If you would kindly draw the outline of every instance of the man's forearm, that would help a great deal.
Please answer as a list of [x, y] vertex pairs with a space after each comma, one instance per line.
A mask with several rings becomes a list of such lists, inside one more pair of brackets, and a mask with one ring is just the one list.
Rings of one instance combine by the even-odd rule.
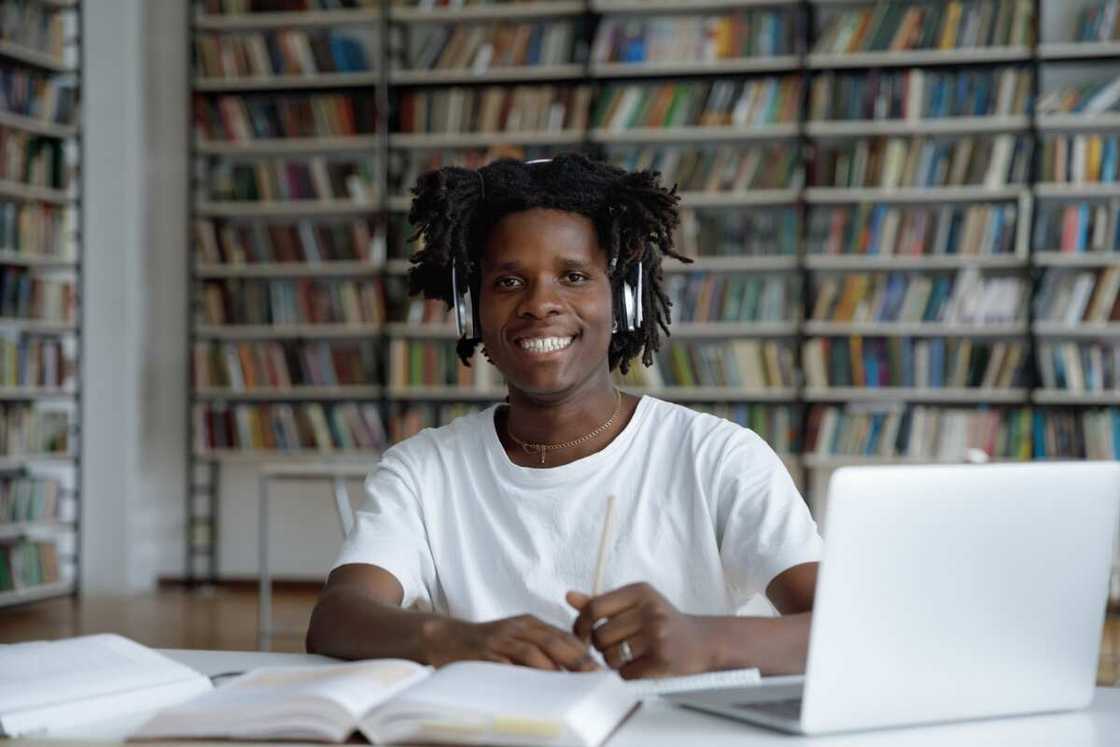
[[698, 618], [706, 629], [706, 636], [710, 644], [710, 669], [722, 669], [757, 667], [765, 675], [800, 674], [804, 672], [807, 658], [811, 612], [775, 617], [776, 618], [715, 616]]
[[405, 658], [425, 664], [431, 663], [430, 641], [432, 629], [453, 622], [450, 618], [384, 604], [371, 596], [365, 595], [358, 588], [348, 586], [325, 591], [314, 610], [310, 621], [306, 642], [308, 652], [344, 659], [389, 658]]

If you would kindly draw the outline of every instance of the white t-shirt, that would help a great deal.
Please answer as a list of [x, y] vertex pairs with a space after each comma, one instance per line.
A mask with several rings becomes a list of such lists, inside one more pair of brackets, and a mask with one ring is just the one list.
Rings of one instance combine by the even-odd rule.
[[614, 537], [607, 550], [603, 583], [604, 592], [640, 580], [651, 584], [684, 613], [731, 616], [781, 572], [797, 564], [819, 560], [821, 544], [817, 528], [780, 458], [756, 433], [722, 419], [644, 395], [626, 428], [601, 451], [563, 466], [529, 469], [512, 463], [501, 444], [494, 423], [495, 406], [436, 429], [427, 429], [387, 450], [367, 481], [367, 498], [334, 566], [360, 562], [380, 566], [394, 575], [405, 589], [402, 602], [476, 623], [527, 613], [561, 627], [568, 627], [575, 614], [563, 598], [568, 590], [591, 591], [607, 496], [615, 495]]

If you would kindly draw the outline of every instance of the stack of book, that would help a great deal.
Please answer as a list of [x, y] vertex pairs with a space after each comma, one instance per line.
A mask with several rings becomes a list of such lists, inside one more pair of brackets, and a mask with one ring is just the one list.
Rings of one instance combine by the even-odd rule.
[[1091, 3], [1078, 9], [1075, 27], [1075, 40], [1079, 42], [1087, 42], [1108, 41], [1120, 39], [1120, 3], [1116, 0], [1104, 0]]
[[346, 159], [319, 157], [301, 159], [259, 159], [249, 163], [223, 161], [213, 167], [208, 185], [208, 199], [215, 201], [240, 201], [263, 202], [305, 200], [346, 200], [362, 204], [372, 204], [378, 197], [375, 169], [372, 159]]
[[6, 404], [0, 407], [0, 456], [11, 456], [53, 454], [68, 454], [70, 446], [70, 415], [65, 409], [50, 409], [19, 404]]
[[407, 397], [409, 389], [428, 389], [432, 388], [470, 390], [484, 396], [494, 396], [504, 388], [501, 376], [497, 369], [477, 355], [469, 367], [461, 365], [453, 342], [426, 340], [410, 340], [395, 338], [390, 341], [388, 379], [391, 389], [399, 396]]
[[71, 339], [28, 337], [6, 335], [0, 337], [0, 387], [38, 388], [61, 390], [72, 388], [76, 380], [76, 341]]
[[397, 132], [417, 134], [577, 132], [581, 134], [587, 127], [591, 90], [589, 86], [516, 85], [512, 86], [490, 86], [472, 89], [457, 87], [427, 91], [420, 90], [403, 93], [401, 99]]
[[1037, 208], [1032, 242], [1037, 252], [1060, 252], [1070, 254], [1107, 254], [1115, 252], [1120, 248], [1120, 198], [1110, 198], [1104, 202], [1044, 203]]
[[48, 3], [29, 2], [6, 6], [0, 14], [0, 41], [13, 42], [22, 47], [34, 50], [53, 58], [62, 58], [66, 42], [66, 20]]
[[77, 124], [77, 90], [73, 82], [45, 74], [40, 71], [0, 64], [0, 111], [22, 117], [44, 125], [54, 125], [71, 126]]
[[0, 543], [0, 592], [22, 590], [57, 582], [60, 578], [58, 551], [54, 542], [21, 540], [13, 543]]
[[1029, 459], [1032, 455], [1033, 422], [1031, 410], [1023, 408], [1000, 410], [977, 410], [952, 408], [850, 405], [843, 407], [818, 405], [811, 408], [806, 425], [806, 453], [819, 457], [841, 456], [922, 461], [964, 462], [970, 449], [979, 449], [991, 457], [1005, 459]]
[[193, 351], [194, 386], [199, 389], [238, 392], [251, 392], [264, 389], [290, 390], [295, 387], [352, 387], [367, 386], [378, 379], [379, 362], [377, 352], [372, 341], [344, 342], [229, 342], [201, 341], [195, 343]]
[[211, 220], [199, 219], [194, 222], [196, 252], [200, 262], [218, 265], [235, 265], [277, 263], [293, 263], [312, 264], [326, 262], [359, 261], [376, 264], [385, 258], [374, 256], [379, 244], [374, 241], [376, 230], [369, 220], [277, 222], [271, 223], [239, 223], [229, 222], [218, 225]]
[[796, 54], [799, 40], [796, 25], [788, 12], [780, 9], [751, 9], [716, 15], [696, 14], [631, 18], [607, 17], [599, 23], [590, 57], [594, 63], [617, 63], [708, 62]]
[[669, 82], [657, 84], [607, 84], [596, 97], [591, 120], [591, 127], [612, 132], [641, 128], [718, 127], [748, 128], [797, 122], [801, 105], [801, 79], [797, 76], [741, 81], [718, 79], [712, 82]]
[[43, 203], [6, 200], [0, 200], [0, 251], [10, 252], [29, 258], [48, 258], [65, 261], [74, 261], [76, 252], [74, 237], [76, 230], [76, 210]]
[[203, 454], [213, 450], [237, 450], [291, 452], [310, 450], [321, 452], [344, 451], [380, 451], [386, 447], [385, 432], [378, 408], [372, 404], [360, 405], [352, 402], [328, 406], [315, 403], [294, 405], [285, 403], [253, 405], [194, 404], [193, 413], [196, 452]]
[[1018, 203], [991, 204], [893, 205], [862, 203], [853, 207], [818, 208], [811, 212], [807, 239], [808, 253], [814, 255], [844, 255], [917, 257], [924, 256], [1008, 256], [1017, 252]]
[[807, 386], [815, 390], [840, 387], [879, 388], [887, 387], [926, 390], [931, 389], [957, 389], [1010, 390], [1025, 383], [1024, 368], [1027, 357], [1026, 343], [1012, 341], [974, 341], [969, 338], [916, 340], [897, 337], [886, 338], [854, 336], [850, 338], [814, 338], [803, 343], [801, 363]]
[[76, 313], [76, 292], [73, 280], [52, 279], [35, 275], [25, 268], [0, 265], [0, 317], [7, 319], [37, 320], [62, 323], [73, 323]]
[[[685, 208], [680, 211], [680, 222], [675, 233], [674, 244], [678, 252], [691, 258], [710, 257], [744, 258], [779, 257], [795, 257], [800, 241], [800, 227], [798, 211], [793, 207], [777, 207], [746, 210], [708, 210]], [[668, 269], [675, 267], [675, 263], [668, 261], [662, 267]]]
[[1037, 349], [1038, 368], [1042, 386], [1047, 394], [1058, 392], [1073, 394], [1106, 393], [1120, 396], [1120, 343], [1060, 341], [1041, 342]]
[[291, 94], [271, 97], [259, 95], [205, 97], [196, 95], [194, 103], [194, 131], [199, 142], [234, 142], [243, 143], [261, 140], [288, 138], [333, 138], [372, 134], [375, 128], [375, 108], [370, 97], [350, 94], [319, 94], [301, 95]]
[[800, 283], [798, 278], [789, 273], [766, 274], [726, 273], [673, 274], [666, 279], [665, 292], [672, 304], [673, 322], [796, 322], [798, 312]]
[[982, 47], [1011, 46], [1028, 46], [1033, 43], [1034, 20], [1034, 0], [945, 0], [917, 3], [887, 1], [876, 2], [872, 7], [845, 9], [825, 18], [812, 51], [821, 54], [850, 54], [858, 52], [873, 52], [919, 50], [947, 50]]
[[669, 342], [655, 357], [652, 367], [632, 366], [626, 376], [619, 379], [624, 385], [653, 389], [661, 396], [674, 399], [673, 388], [712, 388], [727, 389], [727, 400], [748, 399], [766, 394], [786, 393], [796, 385], [795, 355], [792, 346], [781, 341], [741, 338], [723, 342]]
[[59, 481], [54, 479], [19, 477], [0, 478], [0, 523], [30, 523], [56, 520], [59, 516], [61, 486]]
[[205, 281], [200, 288], [199, 310], [201, 323], [212, 325], [372, 324], [385, 322], [384, 294], [379, 277], [363, 281], [351, 280], [333, 281], [301, 278], [294, 280]]
[[561, 65], [574, 61], [576, 28], [574, 22], [558, 19], [553, 21], [484, 23], [453, 25], [428, 24], [412, 30], [407, 38], [398, 37], [391, 41], [391, 46], [406, 51], [399, 67], [415, 70], [442, 71], [468, 70], [480, 74], [491, 68], [526, 67]]
[[1097, 270], [1069, 270], [1054, 268], [1047, 272], [1034, 297], [1035, 316], [1037, 320], [1075, 327], [1083, 323], [1102, 323], [1120, 320], [1120, 266], [1112, 266]]
[[968, 325], [1005, 324], [1023, 320], [1025, 314], [1028, 286], [1022, 278], [1015, 276], [984, 276], [971, 268], [954, 274], [872, 273], [849, 273], [842, 275], [827, 275], [817, 280], [811, 317], [815, 321], [846, 322], [899, 322]]
[[896, 71], [874, 69], [865, 73], [826, 71], [814, 79], [809, 98], [809, 119], [815, 122], [861, 120], [919, 120], [952, 117], [987, 117], [1027, 114], [1033, 77], [1028, 69], [1016, 67], [944, 72], [918, 68]]
[[281, 76], [312, 76], [325, 73], [350, 73], [370, 70], [369, 56], [363, 40], [337, 30], [321, 31], [281, 30], [277, 31], [230, 34], [196, 34], [194, 43], [196, 70], [205, 78], [217, 79], [256, 78], [269, 78]]

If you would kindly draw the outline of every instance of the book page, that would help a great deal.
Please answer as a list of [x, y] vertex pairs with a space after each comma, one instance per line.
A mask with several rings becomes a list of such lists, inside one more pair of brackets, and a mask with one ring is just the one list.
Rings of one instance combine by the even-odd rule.
[[10, 714], [27, 709], [65, 703], [107, 693], [122, 693], [184, 680], [201, 679], [202, 675], [141, 645], [120, 636], [105, 634], [55, 641], [38, 641], [0, 646], [0, 715]]
[[134, 735], [141, 737], [185, 737], [200, 736], [249, 738], [298, 737], [339, 740], [352, 731], [360, 716], [429, 675], [430, 668], [407, 660], [386, 659], [363, 661], [329, 666], [263, 667], [241, 676], [210, 692], [158, 714]]

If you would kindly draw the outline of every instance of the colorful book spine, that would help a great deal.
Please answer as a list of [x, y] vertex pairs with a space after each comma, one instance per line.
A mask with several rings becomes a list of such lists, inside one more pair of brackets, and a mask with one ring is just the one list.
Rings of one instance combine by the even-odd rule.
[[197, 388], [249, 392], [265, 389], [283, 390], [304, 387], [367, 386], [378, 382], [380, 368], [377, 351], [372, 341], [349, 342], [345, 341], [295, 343], [281, 342], [229, 342], [201, 341], [194, 344], [192, 355], [194, 383]]
[[897, 256], [904, 257], [933, 256], [1007, 256], [1017, 252], [1018, 205], [1014, 202], [967, 205], [952, 204], [936, 205], [893, 205], [862, 203], [858, 206], [814, 207], [809, 213], [808, 248], [811, 255]]
[[310, 404], [248, 404], [231, 406], [220, 404], [194, 404], [192, 415], [194, 420], [195, 448], [200, 452], [230, 449], [288, 452], [310, 450], [328, 453], [334, 451], [381, 451], [388, 444], [379, 409], [373, 404], [344, 403], [336, 405]]
[[248, 280], [206, 281], [200, 285], [197, 307], [201, 323], [216, 325], [242, 324], [255, 325], [320, 324], [377, 324], [386, 321], [385, 296], [381, 278], [358, 280], [325, 280], [303, 278], [295, 280]]

